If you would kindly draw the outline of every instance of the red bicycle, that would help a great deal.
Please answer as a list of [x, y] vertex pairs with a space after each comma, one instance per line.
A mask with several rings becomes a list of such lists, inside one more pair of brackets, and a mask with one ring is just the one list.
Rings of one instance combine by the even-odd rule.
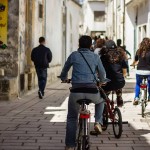
[[[122, 134], [122, 130], [123, 132], [122, 127], [123, 129], [122, 123], [123, 125], [122, 121], [122, 117], [120, 109], [116, 106], [114, 106], [114, 101], [113, 99], [114, 91], [112, 91], [112, 99], [110, 100], [108, 96], [106, 94], [104, 90], [100, 87], [99, 86], [99, 90], [100, 92], [102, 97], [103, 97], [105, 104], [104, 103], [103, 119], [103, 124], [102, 129], [104, 132], [107, 128], [109, 123], [108, 124], [108, 120], [109, 118], [111, 122], [113, 127], [113, 131], [116, 138], [120, 138]], [[93, 131], [89, 132], [92, 134], [90, 135], [94, 135], [97, 133]]]

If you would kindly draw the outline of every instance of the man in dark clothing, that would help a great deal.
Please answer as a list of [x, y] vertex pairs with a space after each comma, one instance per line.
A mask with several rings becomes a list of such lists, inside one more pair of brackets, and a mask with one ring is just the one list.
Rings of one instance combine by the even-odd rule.
[[39, 98], [42, 99], [44, 95], [44, 92], [47, 80], [47, 68], [49, 68], [49, 63], [51, 62], [52, 58], [52, 54], [49, 48], [45, 47], [45, 39], [44, 37], [40, 37], [39, 40], [40, 45], [32, 50], [31, 57], [31, 59], [34, 63], [38, 79], [39, 91], [38, 90]]
[[[123, 49], [125, 53], [126, 56], [125, 61], [128, 67], [127, 70], [127, 76], [130, 76], [129, 70], [129, 66], [128, 59], [131, 59], [131, 53], [130, 55], [129, 51], [126, 50], [126, 46], [124, 45], [125, 46], [121, 46], [122, 41], [120, 40], [122, 39], [117, 39], [117, 46]], [[129, 56], [129, 57], [128, 58], [128, 56]]]

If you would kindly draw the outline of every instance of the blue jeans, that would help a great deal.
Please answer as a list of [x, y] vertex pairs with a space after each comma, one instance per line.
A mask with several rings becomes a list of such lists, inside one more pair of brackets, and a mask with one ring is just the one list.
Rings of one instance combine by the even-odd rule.
[[142, 78], [140, 77], [144, 76], [148, 77], [148, 93], [150, 97], [150, 75], [140, 75], [136, 74], [136, 80], [135, 93], [135, 98], [139, 98], [140, 90], [140, 85], [142, 82]]
[[104, 107], [104, 103], [102, 97], [101, 99], [100, 93], [95, 94], [87, 93], [70, 93], [68, 104], [68, 111], [67, 120], [66, 133], [66, 137], [65, 142], [66, 146], [71, 147], [76, 147], [76, 134], [78, 123], [78, 118], [79, 104], [76, 103], [77, 100], [87, 98], [87, 99], [91, 99], [94, 104], [95, 102], [95, 122], [99, 122], [99, 123], [103, 124], [103, 120], [102, 116]]
[[40, 90], [43, 95], [44, 95], [44, 91], [46, 86], [47, 78], [47, 68], [43, 69], [44, 68], [36, 68], [37, 78], [38, 76], [38, 80], [39, 92]]

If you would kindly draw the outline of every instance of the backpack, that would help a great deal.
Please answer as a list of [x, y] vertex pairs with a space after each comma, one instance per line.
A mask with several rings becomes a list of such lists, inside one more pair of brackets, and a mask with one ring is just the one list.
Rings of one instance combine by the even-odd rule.
[[121, 52], [116, 49], [110, 49], [106, 50], [105, 56], [109, 63], [118, 63], [121, 59]]

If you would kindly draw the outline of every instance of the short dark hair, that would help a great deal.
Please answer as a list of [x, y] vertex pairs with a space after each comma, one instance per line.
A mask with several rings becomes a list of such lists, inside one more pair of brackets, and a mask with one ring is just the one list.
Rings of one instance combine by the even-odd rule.
[[40, 37], [39, 39], [39, 43], [41, 43], [45, 42], [45, 38], [44, 37]]
[[117, 39], [117, 46], [120, 46], [122, 41], [121, 39]]
[[90, 48], [92, 44], [92, 40], [90, 36], [84, 35], [80, 37], [79, 42], [79, 48]]

